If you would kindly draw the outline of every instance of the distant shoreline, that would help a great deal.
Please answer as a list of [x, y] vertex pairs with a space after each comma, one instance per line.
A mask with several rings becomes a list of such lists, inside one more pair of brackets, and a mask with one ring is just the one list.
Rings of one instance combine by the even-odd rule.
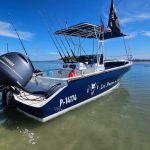
[[39, 61], [41, 60], [37, 61], [39, 60], [34, 61], [34, 60], [31, 62], [63, 62], [60, 60], [45, 60]]
[[135, 62], [150, 62], [150, 60], [140, 59], [135, 59], [131, 61]]
[[[132, 60], [132, 62], [150, 62], [150, 60], [140, 59], [136, 59]], [[63, 62], [60, 60], [46, 60], [44, 61], [31, 61], [34, 62]]]

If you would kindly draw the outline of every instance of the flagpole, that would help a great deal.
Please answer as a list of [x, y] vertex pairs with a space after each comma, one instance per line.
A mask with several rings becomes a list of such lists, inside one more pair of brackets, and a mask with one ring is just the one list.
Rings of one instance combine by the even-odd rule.
[[[102, 18], [100, 18], [101, 26], [100, 26], [100, 56], [99, 56], [100, 65], [103, 65], [104, 64], [104, 54], [103, 54], [104, 53], [104, 30], [105, 30], [104, 24]], [[101, 38], [101, 37], [103, 37]], [[101, 36], [102, 35], [102, 36]]]

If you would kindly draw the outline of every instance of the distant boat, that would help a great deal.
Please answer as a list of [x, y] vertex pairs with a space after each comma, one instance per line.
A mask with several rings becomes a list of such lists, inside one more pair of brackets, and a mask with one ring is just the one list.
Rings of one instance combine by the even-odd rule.
[[[69, 111], [75, 108], [94, 100], [100, 96], [105, 94], [117, 87], [121, 77], [132, 67], [132, 63], [129, 59], [107, 60], [104, 59], [104, 40], [120, 37], [126, 36], [122, 33], [121, 33], [119, 21], [114, 4], [113, 0], [111, 0], [110, 14], [109, 17], [108, 26], [105, 30], [102, 20], [100, 26], [88, 23], [81, 23], [55, 32], [56, 35], [60, 35], [64, 36], [69, 48], [70, 48], [69, 42], [68, 38], [72, 37], [76, 37], [88, 39], [96, 39], [99, 45], [95, 54], [89, 55], [77, 55], [71, 48], [70, 52], [72, 53], [71, 57], [68, 50], [66, 53], [59, 50], [61, 45], [63, 48], [63, 44], [58, 46], [58, 41], [53, 41], [60, 55], [63, 62], [61, 69], [55, 70], [52, 73], [52, 77], [47, 77], [35, 75], [33, 66], [31, 62], [28, 58], [19, 53], [8, 53], [4, 55], [0, 56], [0, 76], [1, 89], [3, 92], [3, 101], [6, 106], [8, 105], [10, 101], [14, 103], [17, 109], [27, 115], [41, 122], [44, 122], [56, 117]], [[81, 45], [79, 49], [82, 49]]]

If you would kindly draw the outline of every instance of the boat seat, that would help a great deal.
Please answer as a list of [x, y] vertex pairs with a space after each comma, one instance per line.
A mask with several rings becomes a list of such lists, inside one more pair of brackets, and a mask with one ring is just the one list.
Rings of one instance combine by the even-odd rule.
[[45, 98], [48, 98], [58, 91], [60, 89], [66, 86], [62, 85], [63, 84], [57, 84], [55, 85], [48, 90], [45, 96], [47, 97]]

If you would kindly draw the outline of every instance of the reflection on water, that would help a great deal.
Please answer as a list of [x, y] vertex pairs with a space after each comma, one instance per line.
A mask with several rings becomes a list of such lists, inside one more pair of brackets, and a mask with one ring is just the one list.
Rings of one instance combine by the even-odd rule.
[[25, 116], [17, 111], [13, 110], [9, 111], [5, 114], [7, 121], [0, 126], [0, 149], [3, 150], [11, 149], [12, 150], [35, 150], [47, 149], [58, 150], [93, 150], [97, 149], [104, 150], [108, 149], [109, 150], [150, 150], [150, 132], [149, 128], [150, 120], [150, 79], [150, 70], [148, 70], [148, 67], [143, 67], [149, 63], [139, 63], [134, 65], [132, 69], [121, 81], [121, 85], [111, 93], [104, 96], [96, 100], [59, 117], [50, 121], [46, 123], [42, 124]]

